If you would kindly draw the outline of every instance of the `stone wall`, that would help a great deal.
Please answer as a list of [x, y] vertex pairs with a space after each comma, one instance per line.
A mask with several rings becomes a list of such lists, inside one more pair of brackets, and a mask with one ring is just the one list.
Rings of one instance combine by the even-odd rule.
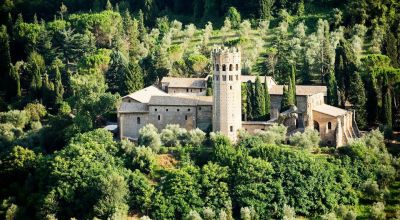
[[121, 113], [123, 114], [119, 114], [119, 119], [120, 137], [121, 139], [126, 138], [128, 138], [136, 140], [139, 136], [139, 130], [144, 126], [149, 123], [149, 117], [148, 113]]
[[183, 94], [199, 96], [205, 96], [206, 94], [206, 89], [204, 88], [176, 88], [166, 87], [166, 90], [165, 90], [168, 94], [175, 95]]
[[212, 130], [212, 106], [197, 106], [197, 114], [196, 119], [197, 123], [197, 127], [205, 132], [213, 131]]
[[[323, 145], [332, 146], [336, 146], [336, 132], [338, 128], [338, 125], [342, 126], [342, 123], [339, 123], [339, 119], [336, 117], [328, 115], [314, 111], [313, 113], [314, 123], [314, 127], [319, 127], [319, 131], [321, 139], [321, 144]], [[339, 129], [338, 133], [342, 133], [342, 129]], [[330, 122], [330, 127], [329, 125]]]
[[153, 124], [160, 131], [165, 128], [169, 124], [177, 124], [181, 127], [190, 130], [196, 128], [196, 106], [149, 106], [149, 122]]

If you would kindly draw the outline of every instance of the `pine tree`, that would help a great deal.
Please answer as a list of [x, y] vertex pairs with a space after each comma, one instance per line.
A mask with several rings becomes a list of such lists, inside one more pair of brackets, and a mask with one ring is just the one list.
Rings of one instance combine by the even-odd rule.
[[0, 28], [0, 92], [4, 92], [7, 99], [10, 98], [11, 94], [13, 93], [12, 89], [9, 84], [12, 79], [10, 76], [11, 72], [11, 58], [10, 54], [9, 37], [8, 35], [6, 26], [2, 25]]
[[134, 63], [130, 63], [129, 65], [129, 69], [125, 71], [121, 82], [120, 80], [119, 93], [122, 95], [129, 94], [139, 90], [143, 88], [144, 86], [143, 72], [141, 68], [138, 64]]
[[264, 88], [265, 95], [264, 93], [265, 101], [265, 119], [268, 120], [270, 119], [270, 112], [271, 104], [271, 100], [269, 92], [268, 84], [266, 75], [265, 77]]
[[387, 73], [384, 73], [383, 78], [382, 87], [382, 91], [383, 107], [382, 105], [383, 111], [383, 122], [387, 129], [391, 129], [393, 125], [392, 120], [392, 97], [390, 89], [388, 77]]
[[326, 83], [327, 87], [327, 100], [328, 104], [334, 106], [338, 106], [338, 93], [337, 84], [334, 73], [331, 70], [330, 74], [327, 75]]
[[356, 118], [357, 125], [361, 128], [364, 128], [366, 125], [366, 99], [364, 83], [363, 83], [360, 75], [358, 72], [354, 72], [351, 78], [350, 88], [349, 95], [349, 100], [352, 104], [355, 110]]
[[247, 116], [247, 120], [252, 120], [253, 118], [253, 105], [254, 96], [253, 83], [250, 81], [248, 81], [247, 84]]
[[257, 120], [262, 120], [265, 115], [265, 94], [263, 86], [261, 83], [259, 76], [257, 76], [256, 79], [255, 83], [254, 96], [254, 105], [252, 109], [253, 111], [253, 118]]
[[126, 74], [129, 70], [129, 62], [121, 52], [117, 50], [115, 50], [110, 55], [111, 59], [110, 61], [109, 68], [106, 74], [106, 81], [108, 85], [108, 88], [110, 92], [115, 93], [119, 91], [121, 92], [122, 91], [126, 92], [126, 88], [119, 90], [119, 86], [121, 85], [121, 81], [123, 81]]

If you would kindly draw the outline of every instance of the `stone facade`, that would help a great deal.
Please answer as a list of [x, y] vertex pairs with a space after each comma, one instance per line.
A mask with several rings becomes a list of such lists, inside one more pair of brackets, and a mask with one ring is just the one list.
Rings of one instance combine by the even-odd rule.
[[213, 132], [220, 132], [230, 138], [231, 140], [236, 141], [238, 131], [241, 127], [242, 120], [241, 119], [241, 78], [241, 52], [236, 48], [219, 48], [213, 50], [212, 55], [213, 65], [214, 69], [213, 88]]
[[[319, 130], [322, 145], [342, 146], [352, 139], [360, 135], [352, 112], [331, 106], [325, 104], [327, 90], [326, 86], [296, 86], [296, 106], [285, 112], [281, 113], [280, 109], [284, 86], [276, 84], [272, 77], [259, 77], [262, 82], [267, 80], [271, 101], [271, 120], [262, 122], [242, 121], [241, 98], [241, 84], [250, 81], [254, 83], [257, 76], [241, 76], [241, 57], [240, 50], [236, 48], [217, 48], [212, 51], [213, 75], [202, 78], [181, 78], [165, 77], [158, 86], [151, 86], [123, 97], [118, 112], [119, 127], [121, 139], [126, 138], [136, 141], [139, 136], [139, 130], [147, 124], [152, 124], [160, 131], [170, 124], [177, 124], [188, 130], [199, 128], [206, 132], [212, 131], [219, 132], [229, 137], [232, 141], [236, 141], [239, 129], [244, 129], [253, 134], [260, 130], [266, 130], [275, 123], [281, 123], [288, 127], [288, 135], [303, 131], [307, 128]], [[205, 96], [207, 88], [207, 77], [213, 77], [213, 96]]]

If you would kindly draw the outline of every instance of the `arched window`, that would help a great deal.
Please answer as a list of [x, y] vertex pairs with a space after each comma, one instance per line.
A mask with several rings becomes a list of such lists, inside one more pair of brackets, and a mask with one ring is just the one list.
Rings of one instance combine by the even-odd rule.
[[224, 63], [222, 66], [222, 71], [226, 71], [226, 65]]
[[236, 71], [240, 70], [239, 69], [239, 64], [236, 64]]
[[314, 129], [318, 131], [319, 133], [320, 130], [319, 123], [316, 121], [314, 121]]
[[216, 64], [216, 71], [219, 71], [219, 64]]
[[141, 124], [141, 120], [140, 117], [137, 117], [137, 124]]
[[332, 126], [331, 122], [328, 122], [328, 130], [331, 130]]
[[229, 66], [229, 71], [233, 71], [233, 65], [231, 63]]

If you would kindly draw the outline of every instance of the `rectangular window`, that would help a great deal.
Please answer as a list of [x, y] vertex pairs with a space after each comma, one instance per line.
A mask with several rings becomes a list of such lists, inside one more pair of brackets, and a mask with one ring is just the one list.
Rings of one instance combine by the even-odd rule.
[[199, 107], [199, 111], [200, 110], [203, 108]]
[[186, 89], [186, 92], [189, 92], [189, 89]]
[[221, 76], [223, 77], [223, 81], [226, 81], [226, 75]]
[[141, 120], [140, 117], [137, 117], [137, 124], [141, 124]]
[[158, 116], [158, 120], [161, 120], [161, 116], [159, 114]]
[[219, 76], [217, 74], [215, 77], [216, 82], [217, 81], [219, 81]]
[[232, 90], [232, 86], [230, 86], [230, 90]]
[[185, 120], [189, 119], [188, 118], [187, 114], [186, 116], [185, 114]]
[[230, 75], [229, 77], [229, 81], [233, 81], [233, 76]]
[[230, 126], [230, 132], [233, 132], [233, 126]]
[[200, 93], [201, 92], [204, 90], [200, 89]]

